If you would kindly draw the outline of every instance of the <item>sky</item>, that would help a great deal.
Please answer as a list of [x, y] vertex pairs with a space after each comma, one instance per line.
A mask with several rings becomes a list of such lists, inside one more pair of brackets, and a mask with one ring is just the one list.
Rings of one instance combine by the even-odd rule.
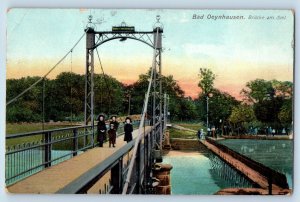
[[[20, 78], [26, 76], [43, 76], [71, 48], [84, 32], [89, 14], [93, 16], [97, 31], [110, 31], [112, 26], [120, 25], [123, 21], [130, 26], [135, 26], [136, 31], [152, 31], [156, 20], [156, 15], [160, 15], [160, 21], [163, 25], [164, 32], [162, 41], [164, 49], [162, 56], [162, 74], [167, 75], [172, 75], [184, 91], [186, 96], [197, 97], [200, 92], [198, 85], [199, 79], [199, 68], [209, 68], [216, 74], [215, 87], [240, 99], [240, 92], [247, 82], [258, 78], [268, 80], [275, 79], [283, 81], [293, 81], [293, 48], [294, 20], [292, 11], [285, 10], [143, 10], [59, 9], [10, 9], [7, 13], [7, 78]], [[109, 74], [124, 83], [129, 84], [135, 82], [140, 74], [146, 73], [152, 63], [153, 50], [143, 43], [133, 40], [122, 42], [118, 40], [113, 40], [98, 47], [105, 73]], [[70, 71], [80, 74], [85, 74], [85, 37], [74, 50], [47, 78], [52, 78], [64, 71]], [[243, 16], [243, 19], [212, 19], [211, 16]], [[95, 73], [102, 73], [99, 64], [95, 54]], [[195, 14], [200, 19], [192, 19]]]

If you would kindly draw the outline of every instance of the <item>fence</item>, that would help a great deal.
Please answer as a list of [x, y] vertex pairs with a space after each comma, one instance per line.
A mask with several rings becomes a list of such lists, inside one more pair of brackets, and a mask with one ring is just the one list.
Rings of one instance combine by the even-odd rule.
[[[121, 194], [127, 177], [129, 166], [130, 159], [132, 159], [132, 151], [136, 140], [138, 139], [136, 138], [118, 150], [109, 157], [95, 166], [86, 173], [77, 178], [77, 179], [58, 191], [57, 193], [88, 193], [91, 188], [98, 182], [100, 181], [103, 176], [110, 172], [109, 184], [104, 184], [103, 189], [99, 189], [99, 194]], [[134, 165], [133, 175], [131, 176], [130, 185], [127, 194], [149, 193], [155, 193], [152, 187], [152, 180], [153, 179], [149, 178], [152, 167], [152, 164], [154, 156], [152, 152], [156, 142], [155, 137], [153, 134], [153, 127], [144, 130], [139, 144]]]
[[[92, 126], [75, 126], [77, 127], [72, 127], [50, 130], [39, 131], [17, 134], [7, 135], [6, 139], [5, 168], [5, 173], [6, 185], [12, 184], [46, 168], [59, 163], [85, 151], [98, 145], [96, 134], [96, 126], [93, 130]], [[121, 123], [118, 129], [118, 135], [123, 135], [123, 124]], [[139, 121], [134, 121], [133, 123], [134, 129], [139, 123]], [[148, 120], [145, 124], [149, 124]]]

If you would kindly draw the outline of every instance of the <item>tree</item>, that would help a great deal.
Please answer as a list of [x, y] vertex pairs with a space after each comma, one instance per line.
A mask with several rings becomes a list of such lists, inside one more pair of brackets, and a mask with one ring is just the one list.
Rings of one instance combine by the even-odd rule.
[[276, 97], [283, 97], [285, 99], [291, 99], [293, 96], [293, 83], [289, 81], [282, 81], [272, 80], [271, 82], [274, 89], [275, 89], [275, 93]]
[[57, 76], [55, 80], [50, 80], [46, 85], [46, 97], [45, 102], [46, 110], [46, 116], [48, 120], [60, 121], [65, 120], [71, 120], [71, 114], [75, 117], [81, 115], [83, 119], [82, 115], [84, 111], [84, 105], [85, 89], [84, 85], [85, 79], [83, 75], [81, 75], [69, 72], [63, 72]]
[[283, 126], [287, 128], [288, 127], [291, 125], [293, 116], [292, 105], [292, 101], [290, 98], [288, 101], [287, 99], [280, 109], [280, 112], [278, 114], [278, 118]]
[[123, 104], [125, 96], [125, 91], [124, 93], [125, 86], [114, 78], [108, 75], [100, 75], [96, 74], [94, 77], [94, 81], [95, 85], [94, 89], [95, 93], [94, 100], [95, 98], [95, 114], [104, 113], [108, 115], [117, 114], [124, 114], [124, 106]]
[[214, 85], [214, 81], [216, 77], [216, 76], [210, 69], [204, 68], [200, 68], [200, 71], [199, 76], [200, 80], [198, 84], [198, 85], [201, 89], [202, 90], [202, 94], [207, 95], [213, 90]]
[[[14, 102], [7, 106], [6, 117], [8, 122], [20, 122], [41, 121], [42, 119], [41, 112], [42, 114], [42, 85], [38, 84], [29, 91], [19, 98]], [[7, 102], [13, 99], [30, 86], [41, 78], [39, 77], [23, 77], [19, 79], [7, 79], [6, 98]]]
[[[228, 93], [219, 91], [218, 89], [213, 89], [211, 93], [212, 95], [209, 99], [209, 115], [208, 113], [209, 119], [209, 124], [214, 126], [218, 128], [220, 132], [224, 130], [224, 126], [228, 127], [228, 119], [234, 107], [239, 105], [241, 103], [238, 101]], [[204, 122], [205, 122], [207, 117], [206, 116], [207, 111], [206, 106], [207, 102], [206, 97], [203, 93], [196, 101], [195, 99], [196, 106], [196, 110], [198, 114], [199, 119]]]
[[293, 83], [289, 81], [280, 81], [274, 80], [268, 81], [261, 79], [257, 79], [253, 81], [249, 81], [246, 85], [247, 88], [242, 90], [241, 93], [244, 97], [247, 103], [253, 104], [253, 108], [255, 112], [255, 115], [258, 121], [262, 122], [266, 126], [271, 126], [272, 128], [279, 129], [284, 125], [286, 125], [292, 121], [292, 107], [293, 87]]
[[246, 87], [247, 88], [242, 89], [241, 93], [244, 97], [244, 99], [246, 102], [253, 103], [257, 103], [274, 96], [275, 94], [275, 90], [272, 85], [272, 83], [271, 81], [267, 81], [263, 79], [255, 79], [257, 80], [247, 82]]
[[244, 104], [242, 104], [233, 108], [232, 112], [229, 118], [229, 121], [234, 124], [234, 127], [238, 134], [244, 129], [245, 124], [252, 122], [256, 120], [255, 114], [252, 106]]
[[[179, 120], [194, 117], [196, 108], [194, 105], [194, 102], [189, 99], [184, 97], [184, 92], [177, 83], [174, 79], [172, 75], [164, 76], [162, 74], [161, 78], [163, 89], [163, 93], [169, 94], [169, 106], [170, 118], [173, 120]], [[143, 107], [141, 103], [143, 103], [146, 91], [148, 86], [150, 75], [150, 71], [147, 72], [149, 73], [140, 75], [138, 81], [132, 84], [125, 87], [125, 91], [129, 92], [131, 97], [131, 113], [136, 114], [141, 113]], [[149, 109], [148, 114], [152, 114], [151, 104], [152, 100], [152, 96], [150, 96], [149, 105]], [[124, 105], [128, 105], [127, 99], [125, 100]]]
[[225, 92], [222, 92], [216, 89], [215, 88], [212, 92], [212, 97], [209, 98], [209, 117], [210, 123], [216, 126], [220, 125], [220, 123], [223, 123], [228, 120], [228, 119], [231, 114], [232, 110], [235, 106], [239, 105], [239, 101], [238, 101], [233, 97], [229, 94]]

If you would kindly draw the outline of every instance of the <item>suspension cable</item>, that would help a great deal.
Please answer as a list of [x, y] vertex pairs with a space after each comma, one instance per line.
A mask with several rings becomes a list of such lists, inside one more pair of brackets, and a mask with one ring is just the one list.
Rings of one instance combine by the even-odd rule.
[[84, 33], [75, 44], [59, 61], [42, 77], [39, 79], [34, 83], [18, 95], [6, 103], [6, 107], [7, 106], [18, 99], [19, 98], [35, 86], [48, 76], [65, 58], [69, 55], [78, 44], [85, 35], [88, 30], [87, 28], [86, 31]]
[[[70, 117], [71, 125], [74, 125], [72, 124], [73, 122], [73, 116], [72, 118], [73, 114], [73, 93], [72, 84], [72, 80], [71, 81], [70, 93], [71, 101], [70, 99], [71, 109], [71, 113], [70, 111], [71, 115]], [[73, 78], [72, 77], [73, 69], [72, 71], [73, 61], [72, 63], [73, 59], [73, 55], [72, 57], [73, 53], [73, 49], [70, 54], [70, 58], [71, 62], [70, 60], [71, 78]]]
[[130, 161], [130, 162], [126, 179], [123, 189], [122, 193], [123, 195], [127, 193], [128, 188], [133, 170], [134, 164], [136, 157], [138, 146], [141, 140], [143, 130], [143, 126], [145, 118], [145, 115], [147, 111], [149, 96], [150, 96], [150, 92], [153, 80], [154, 69], [156, 68], [156, 52], [157, 48], [158, 36], [159, 29], [157, 27], [156, 39], [155, 46], [153, 52], [153, 58], [152, 63], [151, 74], [148, 86], [147, 93], [144, 100], [144, 104], [142, 114], [141, 120], [139, 126], [138, 132], [138, 136], [135, 142], [135, 143], [131, 160]]
[[108, 91], [109, 100], [109, 104], [108, 115], [110, 115], [111, 101], [112, 101], [111, 94], [111, 89], [110, 87], [104, 71], [100, 56], [97, 48], [96, 47], [96, 51], [100, 65], [102, 72], [105, 84]]

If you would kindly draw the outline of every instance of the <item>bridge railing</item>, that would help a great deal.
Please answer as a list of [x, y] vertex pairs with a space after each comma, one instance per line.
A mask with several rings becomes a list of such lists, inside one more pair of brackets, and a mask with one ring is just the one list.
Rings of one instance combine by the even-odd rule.
[[[130, 159], [132, 158], [133, 149], [135, 142], [137, 139], [136, 137], [134, 140], [128, 143], [119, 149], [110, 156], [101, 162], [69, 184], [65, 187], [59, 190], [57, 193], [69, 193], [89, 193], [89, 191], [95, 185], [102, 180], [103, 187], [99, 189], [99, 186], [97, 190], [99, 194], [121, 194], [123, 189], [128, 172]], [[151, 171], [153, 159], [153, 155], [152, 151], [155, 146], [155, 137], [153, 134], [153, 127], [144, 128], [142, 136], [143, 136], [140, 141], [139, 144], [130, 185], [128, 191], [129, 195], [130, 194], [146, 193], [147, 189], [149, 191], [147, 188], [150, 184], [151, 179], [147, 179]], [[111, 174], [107, 183], [103, 177], [103, 176], [109, 174]]]
[[6, 138], [6, 152], [5, 157], [6, 165], [6, 184], [8, 185], [20, 180], [39, 171], [68, 159], [89, 148], [94, 147], [91, 143], [92, 133], [92, 126], [77, 126], [75, 127], [71, 127], [51, 130], [37, 131], [33, 132], [9, 135]]
[[[94, 129], [94, 134], [93, 131], [92, 126], [77, 126], [73, 127], [63, 128], [58, 129], [39, 131], [24, 133], [7, 135], [6, 138], [5, 169], [5, 174], [6, 184], [9, 185], [53, 165], [57, 164], [74, 156], [98, 145], [96, 127]], [[124, 134], [123, 129], [123, 123], [121, 123], [117, 132], [118, 136]], [[134, 128], [138, 127], [139, 121], [134, 121], [133, 124]], [[149, 124], [147, 120], [146, 124]]]

